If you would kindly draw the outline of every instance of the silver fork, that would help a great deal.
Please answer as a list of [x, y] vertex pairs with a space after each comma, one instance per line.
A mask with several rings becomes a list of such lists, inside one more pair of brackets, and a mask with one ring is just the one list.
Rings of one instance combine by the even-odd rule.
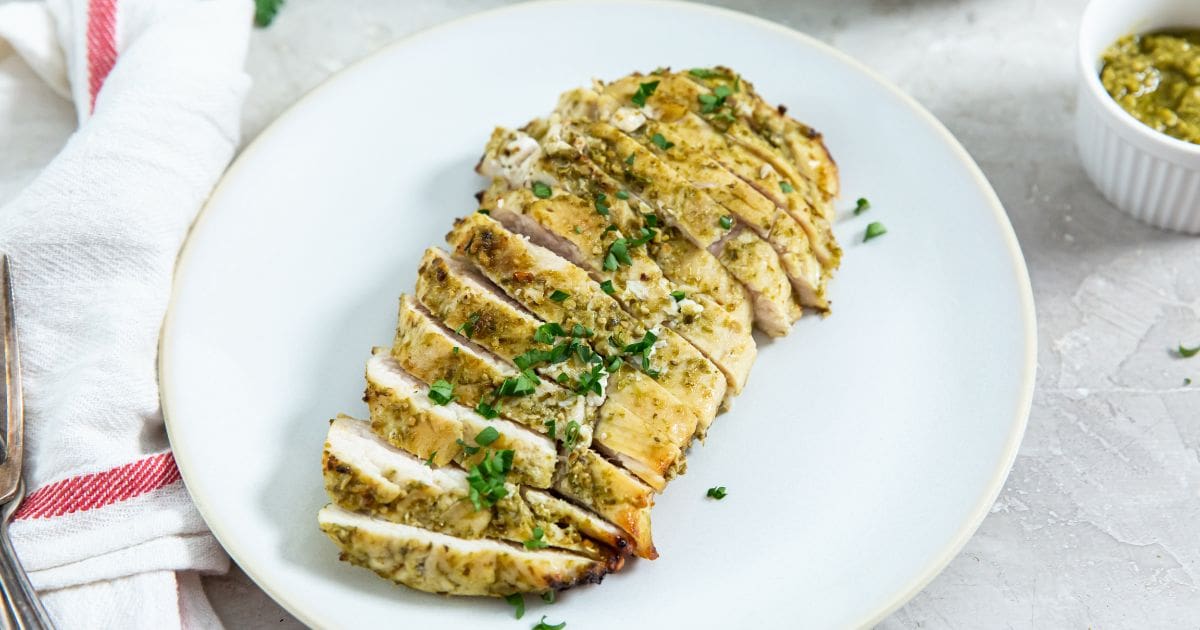
[[52, 629], [53, 625], [30, 583], [13, 548], [8, 530], [8, 521], [24, 498], [24, 485], [22, 477], [23, 451], [23, 413], [20, 371], [10, 268], [7, 256], [0, 255], [0, 289], [3, 293], [0, 310], [3, 328], [4, 387], [0, 389], [0, 398], [7, 417], [6, 429], [2, 437], [3, 459], [0, 463], [0, 504], [2, 511], [0, 518], [0, 587], [4, 602], [4, 616], [0, 621], [5, 629]]

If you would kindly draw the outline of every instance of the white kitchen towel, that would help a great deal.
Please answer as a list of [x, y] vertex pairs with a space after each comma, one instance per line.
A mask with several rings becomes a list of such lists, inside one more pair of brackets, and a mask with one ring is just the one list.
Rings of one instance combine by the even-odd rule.
[[[12, 263], [25, 390], [28, 498], [16, 515], [11, 530], [17, 550], [53, 617], [64, 628], [162, 628], [219, 626], [202, 593], [197, 573], [226, 571], [229, 563], [187, 496], [165, 438], [156, 379], [157, 338], [170, 292], [174, 262], [189, 225], [238, 146], [240, 111], [250, 81], [243, 70], [253, 6], [249, 0], [51, 0], [0, 4], [0, 59], [15, 54], [51, 89], [22, 89], [20, 80], [0, 76], [0, 127], [32, 108], [61, 107], [48, 99], [70, 98], [80, 125], [54, 158], [13, 201], [0, 208], [0, 246]], [[0, 151], [26, 150], [9, 144]]]

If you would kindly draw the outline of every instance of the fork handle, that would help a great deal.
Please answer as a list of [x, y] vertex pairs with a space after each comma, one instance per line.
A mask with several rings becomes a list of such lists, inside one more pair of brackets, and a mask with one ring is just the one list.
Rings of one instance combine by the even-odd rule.
[[0, 520], [0, 590], [3, 596], [5, 610], [4, 629], [25, 630], [53, 630], [54, 626], [29, 581], [13, 548], [9, 534], [7, 518]]

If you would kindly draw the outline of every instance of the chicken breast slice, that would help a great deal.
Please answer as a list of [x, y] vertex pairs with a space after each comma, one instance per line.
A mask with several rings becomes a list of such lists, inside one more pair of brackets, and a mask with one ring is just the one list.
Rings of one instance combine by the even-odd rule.
[[[431, 385], [441, 380], [453, 385], [452, 397], [465, 406], [480, 409], [480, 402], [508, 418], [544, 435], [549, 432], [548, 421], [553, 420], [556, 426], [566, 427], [573, 423], [579, 427], [575, 449], [585, 449], [591, 442], [592, 418], [586, 414], [583, 398], [532, 373], [528, 374], [496, 359], [465, 338], [459, 337], [443, 327], [411, 296], [406, 295], [401, 297], [399, 321], [391, 355], [404, 370]], [[498, 395], [510, 383], [522, 382], [523, 395]]]
[[[576, 523], [585, 512], [577, 509], [564, 509], [561, 501], [545, 495], [539, 500], [537, 511], [517, 484], [504, 483], [506, 494], [490, 505], [482, 501], [478, 507], [471, 500], [472, 487], [467, 471], [454, 465], [434, 468], [385, 442], [372, 432], [367, 422], [341, 415], [331, 422], [323, 454], [323, 467], [326, 491], [332, 501], [341, 508], [394, 522], [420, 527], [463, 538], [492, 538], [571, 550], [595, 559], [609, 562], [614, 554], [631, 550], [628, 541], [613, 525], [601, 526], [589, 522], [588, 529], [604, 531], [605, 537], [594, 541]], [[492, 442], [488, 447], [494, 454], [504, 450]]]
[[[653, 371], [652, 376], [678, 400], [698, 411], [700, 425], [696, 429], [702, 433], [712, 421], [726, 391], [726, 381], [720, 371], [692, 345], [668, 328], [648, 330], [627, 313], [582, 270], [548, 250], [510, 232], [490, 217], [474, 214], [457, 222], [447, 238], [457, 256], [469, 261], [494, 283], [542, 319], [561, 323], [566, 328], [578, 325], [592, 333], [596, 350], [609, 359], [619, 356], [644, 371]], [[645, 346], [635, 357], [630, 354], [639, 342]], [[556, 290], [569, 296], [562, 300], [552, 299]]]
[[[650, 529], [650, 509], [653, 504], [652, 490], [629, 473], [588, 449], [592, 440], [592, 418], [582, 415], [582, 398], [567, 390], [533, 376], [539, 383], [532, 393], [519, 396], [504, 396], [498, 401], [500, 414], [547, 435], [553, 425], [560, 443], [571, 434], [557, 431], [575, 421], [580, 428], [571, 449], [559, 462], [553, 487], [570, 499], [590, 509], [629, 533], [641, 557], [656, 557]], [[401, 298], [400, 323], [392, 355], [406, 371], [429, 383], [439, 380], [455, 383], [454, 395], [465, 405], [476, 406], [494, 390], [477, 385], [489, 383], [496, 387], [520, 372], [490, 356], [466, 339], [457, 339], [428, 314], [412, 297], [406, 295]], [[585, 477], [608, 484], [602, 488], [576, 484]], [[476, 386], [459, 387], [463, 383]], [[547, 419], [556, 419], [552, 426]]]
[[[563, 125], [564, 140], [576, 146], [594, 162], [628, 187], [629, 191], [653, 207], [663, 222], [678, 228], [682, 234], [698, 246], [707, 249], [723, 261], [724, 247], [731, 237], [742, 230], [742, 224], [707, 194], [693, 186], [650, 151], [615, 127], [603, 122]], [[802, 313], [793, 299], [790, 281], [784, 271], [775, 250], [764, 242], [765, 247], [752, 249], [759, 258], [753, 263], [756, 273], [744, 275], [745, 264], [726, 269], [746, 287], [753, 304], [756, 324], [770, 336], [785, 336]], [[743, 247], [743, 254], [750, 252]]]
[[[650, 378], [622, 363], [617, 373], [608, 375], [603, 404], [599, 407], [592, 445], [612, 457], [656, 490], [661, 492], [668, 478], [684, 467], [681, 445], [695, 431], [697, 415]], [[517, 357], [526, 360], [531, 356], [553, 354], [554, 345], [537, 341], [540, 322], [460, 261], [454, 260], [437, 248], [429, 248], [419, 266], [416, 294], [428, 310], [451, 327], [467, 313], [476, 313], [472, 341], [500, 356]], [[550, 378], [566, 374], [567, 380], [576, 381], [595, 364], [580, 360], [580, 351], [563, 353], [561, 362], [538, 363], [533, 369]], [[570, 342], [586, 346], [584, 352], [595, 352], [585, 339], [575, 339]], [[651, 411], [643, 415], [636, 410]]]
[[[589, 89], [576, 89], [564, 93], [560, 98], [556, 111], [567, 119], [582, 119], [611, 123], [671, 167], [678, 175], [709, 196], [771, 245], [779, 256], [780, 262], [802, 305], [827, 311], [822, 282], [823, 268], [810, 246], [808, 234], [793, 217], [723, 165], [714, 154], [710, 135], [651, 119], [630, 108], [620, 108], [616, 99]], [[623, 126], [614, 120], [631, 120]]]
[[[697, 131], [705, 129], [726, 143], [722, 150], [713, 153], [722, 164], [758, 189], [797, 220], [807, 233], [814, 252], [828, 271], [837, 268], [842, 253], [830, 226], [833, 216], [831, 203], [818, 184], [802, 172], [783, 149], [774, 147], [754, 130], [748, 120], [733, 115], [733, 106], [725, 107], [705, 113], [700, 97], [713, 94], [704, 84], [682, 73], [655, 75], [651, 77], [632, 75], [602, 86], [603, 92], [620, 102], [628, 102], [643, 81], [659, 80], [657, 88], [640, 112], [661, 122], [686, 126]], [[725, 99], [731, 104], [742, 98], [740, 88]], [[742, 105], [738, 109], [745, 110], [750, 105]], [[787, 183], [791, 190], [786, 190], [782, 183]], [[767, 177], [774, 181], [764, 183]]]
[[729, 68], [717, 67], [710, 76], [703, 78], [689, 72], [687, 77], [711, 89], [736, 82], [739, 88], [731, 96], [733, 108], [761, 138], [785, 152], [801, 173], [817, 184], [826, 199], [832, 199], [840, 193], [837, 166], [823, 141], [821, 134], [814, 129], [786, 115], [786, 108], [773, 107], [760, 96], [751, 83]]
[[530, 550], [508, 543], [485, 539], [464, 539], [416, 527], [372, 518], [331, 505], [321, 509], [318, 515], [318, 525], [341, 550], [340, 559], [371, 570], [385, 579], [422, 591], [443, 594], [503, 597], [518, 593], [534, 593], [562, 590], [579, 584], [598, 583], [612, 568], [603, 562], [570, 552], [552, 549]]
[[[651, 328], [664, 323], [692, 343], [724, 373], [729, 385], [726, 395], [736, 395], [743, 388], [756, 354], [756, 348], [750, 331], [719, 308], [708, 309], [666, 280], [643, 246], [626, 248], [630, 264], [619, 264], [612, 271], [604, 267], [605, 256], [619, 239], [627, 243], [635, 239], [619, 230], [609, 229], [611, 209], [605, 215], [597, 211], [596, 204], [605, 209], [607, 198], [588, 201], [562, 191], [553, 191], [548, 199], [538, 199], [528, 188], [510, 191], [498, 181], [483, 197], [483, 204], [494, 209], [491, 216], [512, 230], [528, 236], [531, 241], [552, 250], [585, 270], [596, 281], [610, 283], [611, 293], [626, 310]], [[657, 221], [634, 234], [640, 237], [657, 236]]]
[[[623, 231], [634, 234], [643, 223], [645, 215], [654, 213], [653, 209], [628, 193], [622, 185], [569, 145], [561, 142], [552, 147], [539, 145], [537, 139], [522, 131], [496, 128], [477, 167], [477, 171], [495, 181], [503, 181], [512, 189], [528, 188], [535, 177], [539, 181], [553, 181], [574, 195], [595, 200], [602, 194], [614, 223]], [[754, 323], [748, 292], [721, 264], [715, 256], [684, 238], [677, 228], [663, 225], [658, 236], [645, 246], [665, 277], [707, 308], [715, 304], [748, 331]], [[546, 124], [536, 120], [531, 129], [544, 136]]]
[[387, 442], [439, 467], [454, 462], [467, 469], [479, 463], [485, 457], [483, 452], [467, 453], [463, 446], [473, 446], [472, 437], [489, 428], [495, 429], [499, 435], [492, 447], [514, 451], [512, 477], [515, 482], [538, 488], [551, 487], [558, 456], [554, 441], [503, 418], [486, 419], [472, 410], [453, 401], [441, 406], [429, 399], [429, 389], [425, 384], [405, 372], [386, 350], [377, 347], [366, 365], [367, 388], [365, 397], [370, 413], [372, 429]]

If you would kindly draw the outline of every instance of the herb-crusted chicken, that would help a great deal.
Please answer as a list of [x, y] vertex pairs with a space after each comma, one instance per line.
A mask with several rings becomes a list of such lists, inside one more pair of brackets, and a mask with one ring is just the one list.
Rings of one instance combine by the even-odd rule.
[[748, 82], [726, 67], [632, 75], [564, 93], [552, 111], [519, 129], [495, 129], [475, 170], [486, 177], [476, 211], [456, 220], [446, 238], [448, 250], [430, 247], [421, 258], [414, 293], [402, 296], [392, 347], [373, 349], [366, 368], [367, 421], [341, 416], [330, 422], [321, 463], [329, 501], [317, 522], [339, 549], [342, 559], [412, 588], [435, 593], [500, 597], [556, 591], [593, 582], [623, 567], [628, 556], [657, 559], [650, 523], [655, 496], [686, 470], [686, 452], [745, 386], [757, 351], [751, 328], [782, 337], [806, 310], [829, 314], [828, 286], [842, 254], [831, 229], [833, 200], [839, 192], [837, 169], [819, 133], [765, 102]]

